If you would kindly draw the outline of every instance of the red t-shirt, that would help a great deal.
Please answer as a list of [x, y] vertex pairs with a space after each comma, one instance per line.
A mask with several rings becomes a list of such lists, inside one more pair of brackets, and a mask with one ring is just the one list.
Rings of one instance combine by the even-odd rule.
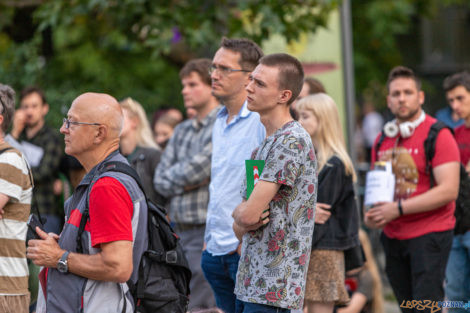
[[132, 225], [133, 205], [131, 198], [128, 192], [122, 184], [117, 179], [109, 177], [101, 177], [94, 185], [90, 193], [90, 201], [89, 199], [90, 208], [89, 212], [90, 218], [89, 225], [92, 247], [98, 247], [101, 243], [105, 243], [122, 240], [133, 241]]
[[454, 130], [456, 140], [459, 148], [461, 161], [464, 166], [468, 166], [467, 165], [470, 160], [470, 127], [466, 127], [465, 125], [460, 126]]
[[[429, 129], [436, 119], [426, 115], [425, 121], [416, 128], [414, 134], [408, 138], [402, 138], [398, 135], [393, 138], [386, 137], [380, 147], [378, 155], [379, 160], [391, 161], [396, 180], [395, 193], [395, 199], [408, 199], [430, 190], [430, 177], [426, 172], [426, 160], [424, 150], [424, 142], [428, 135]], [[384, 228], [384, 232], [388, 237], [403, 240], [414, 238], [433, 232], [439, 232], [453, 229], [455, 224], [454, 212], [456, 203], [452, 201], [446, 205], [430, 211], [404, 215], [388, 223]], [[445, 163], [459, 161], [459, 151], [455, 140], [449, 129], [444, 129], [437, 135], [435, 154], [431, 164], [433, 168]], [[372, 155], [372, 163], [377, 157], [373, 148]], [[381, 135], [376, 138], [377, 142]]]

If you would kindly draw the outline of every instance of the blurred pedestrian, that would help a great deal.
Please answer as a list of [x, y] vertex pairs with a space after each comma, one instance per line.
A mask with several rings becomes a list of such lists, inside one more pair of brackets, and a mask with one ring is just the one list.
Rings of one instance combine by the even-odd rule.
[[120, 137], [120, 151], [127, 159], [129, 163], [136, 171], [141, 179], [147, 197], [154, 203], [164, 206], [167, 200], [153, 188], [153, 175], [158, 164], [159, 164], [162, 151], [153, 140], [151, 130], [144, 110], [141, 104], [131, 98], [126, 98], [119, 103], [123, 112], [123, 126]]
[[[398, 302], [417, 300], [444, 301], [444, 285], [445, 269], [452, 243], [453, 231], [455, 223], [454, 211], [459, 185], [459, 153], [457, 145], [449, 129], [441, 129], [435, 141], [434, 155], [428, 167], [426, 163], [425, 141], [433, 124], [437, 121], [422, 110], [425, 96], [419, 79], [411, 69], [399, 65], [390, 71], [387, 83], [388, 94], [387, 99], [388, 107], [395, 116], [394, 120], [385, 124], [383, 133], [377, 137], [371, 156], [372, 164], [377, 161], [390, 162], [396, 179], [394, 201], [376, 203], [365, 215], [364, 221], [367, 226], [373, 228], [383, 228], [381, 238], [386, 258], [386, 273]], [[402, 308], [402, 312], [412, 312], [412, 309]]]
[[366, 261], [363, 267], [347, 274], [346, 281], [346, 285], [351, 296], [351, 300], [348, 305], [337, 309], [337, 313], [384, 313], [384, 301], [382, 291], [382, 283], [376, 260], [372, 251], [371, 244], [366, 232], [359, 228], [359, 239], [365, 255]]
[[154, 135], [154, 140], [163, 151], [168, 143], [168, 142], [173, 134], [174, 128], [181, 122], [173, 117], [174, 116], [164, 114], [159, 118], [155, 122], [153, 127]]
[[354, 187], [356, 176], [352, 162], [347, 152], [337, 106], [331, 97], [323, 93], [318, 93], [301, 99], [297, 104], [297, 109], [299, 113], [299, 121], [309, 134], [315, 147], [319, 167], [318, 184], [318, 194], [315, 219], [315, 227], [312, 242], [312, 252], [308, 269], [305, 302], [308, 313], [333, 312], [334, 305], [344, 305], [350, 300], [344, 285], [345, 273], [345, 255], [344, 251], [359, 246], [359, 213], [356, 205]]
[[290, 106], [290, 111], [292, 116], [296, 121], [299, 118], [298, 113], [296, 106], [297, 102], [306, 96], [318, 93], [326, 93], [325, 89], [323, 85], [320, 81], [315, 78], [311, 77], [305, 77], [302, 89], [300, 93], [296, 99]]
[[[447, 265], [446, 274], [446, 282], [445, 289], [448, 300], [455, 301], [465, 301], [470, 300], [470, 208], [468, 203], [460, 203], [455, 214], [457, 218], [452, 247]], [[455, 138], [459, 148], [461, 163], [469, 174], [470, 170], [470, 72], [460, 72], [446, 78], [443, 85], [446, 95], [449, 104], [459, 117], [464, 120], [464, 124], [455, 129]], [[456, 309], [449, 309], [450, 312], [467, 312], [463, 307]]]
[[192, 273], [190, 288], [191, 295], [188, 309], [205, 308], [215, 307], [215, 299], [210, 286], [204, 277], [201, 267], [201, 257], [204, 244], [204, 235], [209, 197], [209, 189], [212, 149], [212, 130], [219, 108], [218, 102], [211, 92], [211, 80], [208, 71], [211, 63], [211, 59], [195, 59], [188, 62], [180, 71], [180, 77], [183, 87], [182, 91], [185, 107], [196, 111], [196, 116], [181, 123], [175, 128], [173, 135], [166, 147], [159, 165], [154, 174], [154, 186], [157, 191], [169, 198], [168, 214], [178, 234]]
[[36, 204], [42, 216], [47, 218], [44, 227], [46, 232], [60, 233], [64, 222], [64, 213], [54, 192], [54, 183], [58, 177], [60, 163], [63, 153], [63, 147], [61, 138], [58, 132], [54, 129], [46, 125], [45, 117], [49, 111], [49, 105], [46, 100], [44, 92], [40, 89], [36, 87], [28, 87], [22, 90], [20, 97], [20, 107], [15, 113], [10, 138], [9, 143], [13, 145], [22, 151], [31, 166], [35, 184], [33, 202], [33, 206]]

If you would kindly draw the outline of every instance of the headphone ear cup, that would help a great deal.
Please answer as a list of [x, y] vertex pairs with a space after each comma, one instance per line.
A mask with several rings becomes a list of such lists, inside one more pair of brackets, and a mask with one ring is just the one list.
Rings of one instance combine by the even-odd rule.
[[398, 134], [399, 130], [399, 129], [395, 121], [390, 121], [385, 124], [383, 129], [386, 136], [392, 138], [396, 136]]
[[399, 124], [400, 134], [402, 138], [409, 138], [414, 132], [414, 124], [410, 122], [404, 122], [404, 123]]

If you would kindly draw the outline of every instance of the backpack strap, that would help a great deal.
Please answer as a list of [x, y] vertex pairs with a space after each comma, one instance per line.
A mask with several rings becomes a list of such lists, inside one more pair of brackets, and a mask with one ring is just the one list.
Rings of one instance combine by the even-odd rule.
[[384, 131], [382, 129], [381, 134], [381, 135], [374, 148], [375, 154], [375, 161], [378, 161], [378, 152], [383, 142], [384, 141], [386, 136]]
[[96, 173], [87, 189], [86, 198], [86, 203], [84, 211], [81, 218], [79, 227], [77, 235], [77, 253], [83, 253], [83, 248], [81, 238], [85, 228], [87, 222], [89, 217], [89, 198], [91, 190], [96, 181], [95, 177], [99, 178], [102, 174], [109, 171], [120, 172], [130, 176], [136, 181], [139, 187], [146, 196], [139, 177], [136, 171], [130, 166], [122, 162], [116, 161], [111, 161], [105, 163], [101, 169]]
[[450, 130], [453, 135], [453, 130], [448, 127], [447, 125], [440, 121], [436, 121], [435, 123], [431, 125], [428, 135], [424, 143], [424, 148], [426, 160], [426, 174], [430, 176], [430, 181], [431, 189], [435, 184], [435, 180], [432, 171], [432, 160], [435, 154], [435, 148], [438, 134], [442, 129], [446, 128]]

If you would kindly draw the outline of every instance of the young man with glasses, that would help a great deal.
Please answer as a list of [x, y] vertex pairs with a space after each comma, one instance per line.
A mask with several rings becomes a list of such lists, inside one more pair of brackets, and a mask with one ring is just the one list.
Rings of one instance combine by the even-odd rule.
[[218, 112], [212, 133], [212, 144], [213, 148], [211, 164], [211, 180], [209, 188], [210, 196], [207, 215], [205, 235], [206, 248], [202, 256], [202, 269], [215, 294], [217, 306], [228, 313], [236, 312], [236, 298], [234, 291], [239, 258], [239, 242], [232, 229], [233, 219], [231, 215], [236, 206], [241, 202], [240, 187], [245, 169], [245, 160], [249, 159], [252, 151], [265, 139], [265, 130], [257, 113], [248, 110], [246, 101], [247, 95], [245, 88], [249, 81], [249, 74], [257, 65], [259, 60], [263, 55], [261, 49], [252, 41], [245, 39], [233, 39], [223, 38], [221, 45], [214, 56], [210, 70], [212, 82], [212, 94], [225, 106]]

